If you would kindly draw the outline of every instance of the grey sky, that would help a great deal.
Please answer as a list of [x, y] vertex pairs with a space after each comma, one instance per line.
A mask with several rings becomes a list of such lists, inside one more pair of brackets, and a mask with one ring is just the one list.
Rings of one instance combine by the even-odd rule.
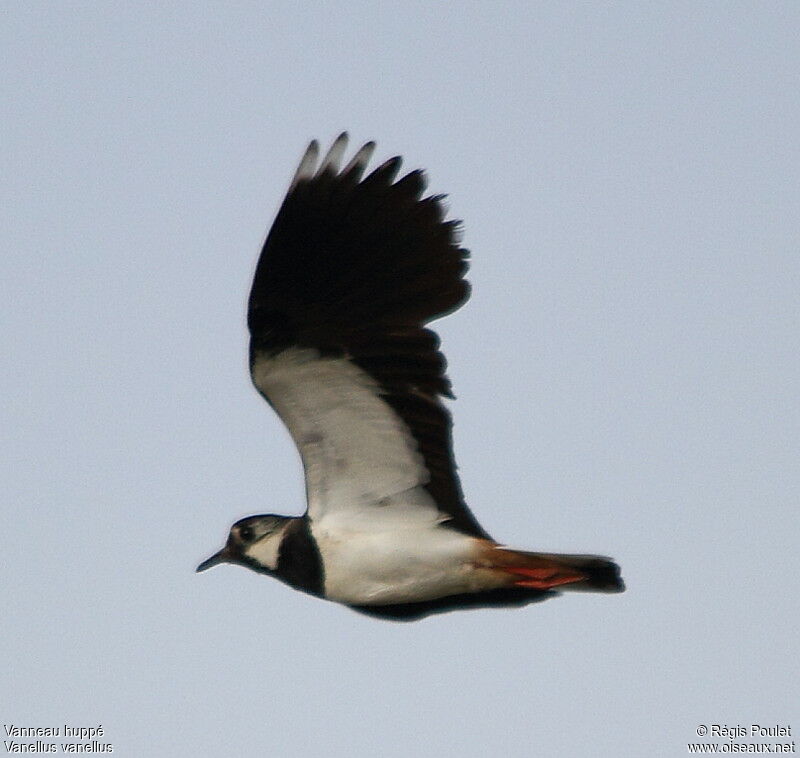
[[[287, 3], [5, 3], [3, 24], [0, 304], [2, 439], [2, 723], [30, 726], [102, 724], [118, 756], [313, 755], [415, 755], [670, 756], [684, 754], [698, 724], [792, 724], [800, 730], [798, 656], [800, 441], [798, 319], [800, 4], [784, 2], [708, 3]], [[447, 192], [453, 217], [464, 219], [474, 296], [464, 309], [439, 324], [455, 390], [455, 447], [467, 500], [491, 535], [523, 549], [607, 553], [620, 561], [629, 590], [622, 596], [570, 595], [522, 610], [450, 614], [407, 626], [374, 621], [232, 566], [195, 576], [194, 566], [221, 545], [231, 521], [254, 512], [300, 513], [305, 506], [300, 465], [288, 435], [248, 382], [244, 304], [260, 243], [309, 138], [328, 142], [344, 128], [355, 143], [377, 139], [377, 160], [402, 153], [407, 168], [427, 168], [432, 192]]]

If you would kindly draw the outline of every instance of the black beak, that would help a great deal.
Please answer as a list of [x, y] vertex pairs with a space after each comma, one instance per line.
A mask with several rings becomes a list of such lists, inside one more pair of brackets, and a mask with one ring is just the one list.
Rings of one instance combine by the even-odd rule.
[[231, 553], [227, 546], [216, 553], [204, 561], [196, 568], [196, 572], [204, 571], [221, 563], [229, 562], [231, 558]]

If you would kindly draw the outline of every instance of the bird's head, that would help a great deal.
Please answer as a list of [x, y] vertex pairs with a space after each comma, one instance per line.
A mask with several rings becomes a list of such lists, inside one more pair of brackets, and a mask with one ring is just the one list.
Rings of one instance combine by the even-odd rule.
[[222, 549], [201, 563], [197, 568], [197, 572], [203, 571], [220, 563], [237, 563], [257, 571], [270, 572], [277, 570], [280, 544], [287, 526], [292, 519], [288, 517], [273, 515], [256, 515], [239, 520], [231, 527], [226, 544]]

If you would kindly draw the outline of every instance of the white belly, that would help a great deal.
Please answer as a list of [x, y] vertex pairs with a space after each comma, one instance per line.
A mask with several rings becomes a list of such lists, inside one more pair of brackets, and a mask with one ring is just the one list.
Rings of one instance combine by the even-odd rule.
[[495, 584], [484, 571], [476, 570], [474, 563], [474, 538], [428, 523], [419, 526], [382, 532], [332, 531], [311, 527], [322, 557], [325, 574], [325, 597], [340, 603], [378, 605], [430, 600], [445, 596], [484, 589]]

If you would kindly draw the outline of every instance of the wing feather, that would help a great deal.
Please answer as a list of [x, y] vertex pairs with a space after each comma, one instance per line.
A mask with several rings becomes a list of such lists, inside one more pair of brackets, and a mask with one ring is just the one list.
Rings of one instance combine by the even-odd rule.
[[306, 473], [310, 518], [351, 509], [385, 515], [412, 504], [419, 516], [445, 518], [450, 526], [475, 536], [488, 537], [464, 503], [452, 453], [451, 419], [441, 397], [452, 396], [438, 336], [424, 325], [455, 310], [468, 299], [467, 251], [459, 246], [458, 222], [446, 221], [442, 195], [424, 197], [425, 175], [417, 169], [396, 180], [402, 159], [390, 158], [361, 180], [375, 143], [366, 143], [339, 173], [347, 139], [345, 133], [336, 140], [318, 168], [318, 143], [312, 142], [302, 160], [262, 250], [249, 299], [248, 322], [251, 333], [251, 370], [255, 385], [282, 417], [301, 453]]

